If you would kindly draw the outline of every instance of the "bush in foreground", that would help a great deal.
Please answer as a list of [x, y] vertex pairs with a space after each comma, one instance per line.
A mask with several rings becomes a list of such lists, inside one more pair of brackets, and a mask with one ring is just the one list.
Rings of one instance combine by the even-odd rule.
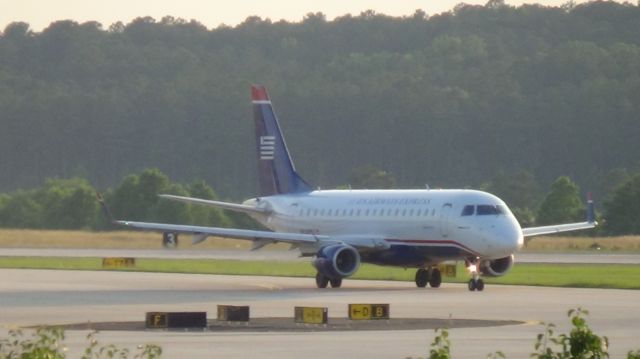
[[[21, 330], [10, 330], [8, 338], [0, 339], [0, 359], [62, 359], [66, 358], [67, 347], [64, 344], [65, 335], [63, 329], [49, 328], [44, 327], [38, 329], [28, 337]], [[129, 358], [132, 354], [134, 359], [152, 359], [159, 358], [163, 352], [160, 346], [148, 344], [139, 346], [135, 352], [131, 353], [128, 348], [119, 348], [114, 345], [100, 346], [95, 336], [95, 331], [87, 335], [87, 339], [89, 343], [81, 358], [86, 359], [118, 358], [123, 359]]]
[[[607, 337], [601, 337], [595, 334], [586, 323], [585, 315], [588, 315], [588, 311], [581, 308], [568, 310], [568, 316], [574, 328], [567, 334], [562, 334], [556, 335], [554, 330], [555, 324], [545, 324], [545, 332], [538, 335], [534, 347], [535, 352], [530, 355], [535, 359], [600, 359], [609, 358], [608, 349], [609, 342]], [[430, 353], [427, 359], [452, 359], [450, 351], [451, 347], [448, 330], [440, 328], [436, 330], [436, 336], [430, 347]], [[627, 359], [640, 359], [640, 350], [630, 351], [627, 355]], [[496, 352], [487, 356], [487, 359], [507, 358], [502, 352]]]

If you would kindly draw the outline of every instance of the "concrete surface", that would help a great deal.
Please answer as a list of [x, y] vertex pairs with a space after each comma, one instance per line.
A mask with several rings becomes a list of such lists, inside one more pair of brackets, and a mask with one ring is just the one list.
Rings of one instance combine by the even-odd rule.
[[[488, 285], [484, 292], [469, 292], [463, 284], [445, 284], [440, 289], [417, 289], [413, 283], [401, 282], [345, 280], [341, 289], [316, 289], [312, 279], [298, 278], [148, 273], [0, 269], [0, 331], [26, 326], [108, 321], [142, 321], [146, 311], [207, 311], [210, 318], [215, 316], [217, 304], [251, 305], [251, 317], [278, 317], [293, 316], [293, 306], [328, 306], [330, 317], [346, 317], [348, 303], [390, 303], [393, 318], [442, 318], [522, 321], [526, 324], [479, 328], [451, 329], [451, 338], [454, 358], [484, 358], [487, 354], [500, 350], [510, 358], [529, 358], [537, 334], [544, 330], [540, 322], [554, 322], [559, 333], [570, 330], [566, 310], [580, 306], [590, 311], [588, 322], [595, 332], [609, 337], [611, 358], [625, 357], [628, 350], [640, 348], [640, 291], [628, 290], [580, 289]], [[100, 343], [136, 348], [141, 343], [155, 343], [162, 346], [165, 358], [303, 358], [308, 359], [334, 357], [367, 358], [387, 358], [426, 357], [434, 334], [434, 330], [295, 332], [231, 332], [105, 331], [96, 335]], [[87, 346], [86, 331], [67, 331], [68, 357], [80, 357], [80, 351]]]

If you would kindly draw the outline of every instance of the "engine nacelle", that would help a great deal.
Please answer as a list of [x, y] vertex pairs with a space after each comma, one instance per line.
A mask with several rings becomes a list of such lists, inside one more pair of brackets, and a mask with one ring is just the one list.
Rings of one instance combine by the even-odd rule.
[[318, 251], [316, 259], [313, 262], [313, 266], [321, 273], [325, 276], [331, 279], [337, 279], [350, 276], [356, 272], [360, 264], [360, 256], [357, 250], [350, 246], [337, 244], [324, 247]]
[[493, 260], [487, 260], [483, 261], [480, 265], [480, 271], [484, 276], [491, 277], [497, 277], [505, 275], [512, 267], [514, 263], [514, 257], [515, 256], [511, 255], [506, 257]]

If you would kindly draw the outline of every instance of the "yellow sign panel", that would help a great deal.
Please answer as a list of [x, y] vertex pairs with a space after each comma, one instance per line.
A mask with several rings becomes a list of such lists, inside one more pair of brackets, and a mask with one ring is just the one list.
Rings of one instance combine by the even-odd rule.
[[349, 304], [349, 319], [354, 320], [362, 320], [385, 319], [389, 319], [389, 304]]
[[328, 309], [325, 307], [295, 307], [295, 312], [294, 318], [296, 323], [315, 324], [326, 324], [328, 320]]
[[457, 265], [453, 264], [442, 264], [438, 266], [438, 268], [443, 276], [447, 277], [451, 277], [455, 278], [457, 273]]
[[125, 258], [112, 257], [108, 258], [103, 258], [102, 265], [105, 268], [118, 268], [135, 267], [135, 258]]
[[146, 328], [167, 328], [168, 321], [167, 320], [167, 313], [165, 312], [148, 312], [146, 318]]
[[250, 319], [250, 306], [241, 306], [221, 305], [217, 305], [217, 320], [222, 321], [235, 321], [248, 322]]

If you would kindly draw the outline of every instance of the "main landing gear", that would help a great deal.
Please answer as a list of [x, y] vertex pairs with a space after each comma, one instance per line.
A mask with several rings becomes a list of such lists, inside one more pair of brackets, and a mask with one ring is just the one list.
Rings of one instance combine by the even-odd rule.
[[316, 284], [318, 288], [325, 288], [330, 284], [332, 288], [340, 288], [342, 283], [342, 278], [330, 278], [319, 272], [317, 272], [316, 277]]
[[469, 291], [483, 291], [485, 286], [483, 280], [480, 278], [477, 266], [478, 260], [476, 259], [471, 260], [473, 261], [469, 260], [465, 261], [465, 265], [470, 272], [472, 276], [468, 283], [468, 287]]
[[442, 282], [442, 278], [441, 273], [439, 269], [434, 267], [430, 267], [427, 269], [423, 268], [419, 268], [416, 273], [415, 278], [415, 282], [418, 288], [423, 288], [428, 284], [434, 288], [439, 288]]

